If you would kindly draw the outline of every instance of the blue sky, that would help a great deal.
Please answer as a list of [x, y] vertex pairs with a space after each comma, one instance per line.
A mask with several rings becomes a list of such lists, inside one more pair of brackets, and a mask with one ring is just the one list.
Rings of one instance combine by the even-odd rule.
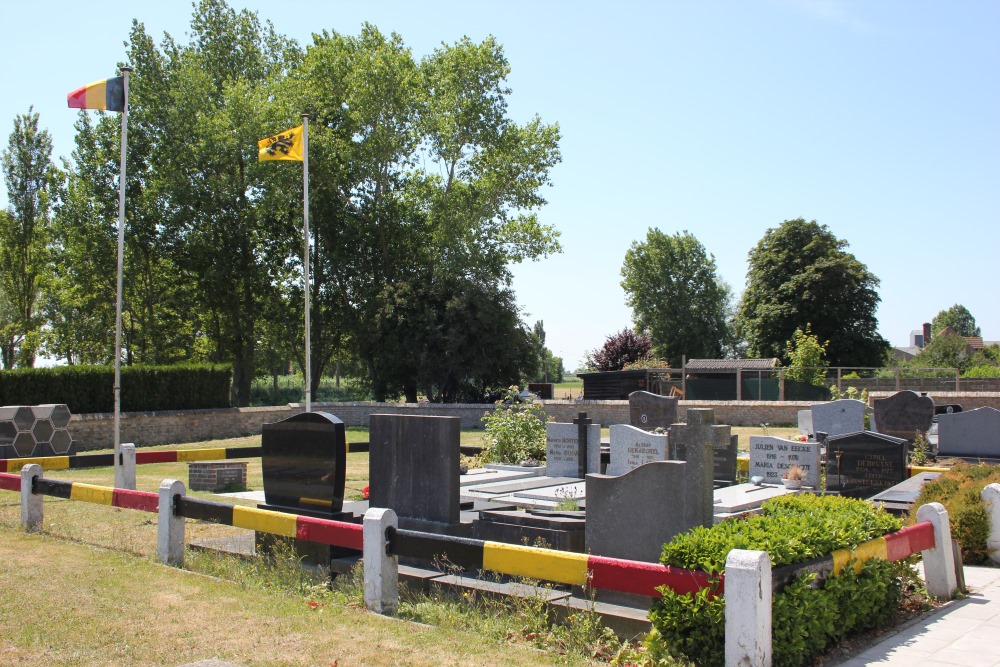
[[[543, 319], [549, 347], [572, 369], [608, 335], [632, 324], [619, 277], [626, 250], [652, 226], [669, 233], [688, 229], [715, 256], [720, 276], [739, 293], [745, 286], [747, 254], [768, 229], [799, 216], [826, 224], [881, 281], [880, 331], [894, 346], [907, 344], [910, 331], [957, 302], [969, 307], [987, 339], [1000, 340], [997, 257], [1000, 249], [1000, 39], [1000, 3], [990, 1], [856, 0], [633, 1], [379, 2], [232, 0], [231, 6], [249, 8], [304, 45], [323, 28], [355, 35], [364, 21], [400, 34], [418, 57], [466, 35], [477, 41], [492, 34], [503, 44], [511, 67], [510, 115], [521, 122], [535, 115], [561, 126], [563, 162], [554, 170], [541, 220], [561, 230], [564, 253], [515, 268], [514, 286], [528, 324]], [[39, 0], [29, 3], [5, 1], [0, 57], [5, 64], [7, 93], [0, 97], [0, 140], [4, 147], [15, 116], [34, 104], [61, 157], [72, 153], [75, 112], [66, 108], [65, 94], [84, 83], [115, 75], [133, 17], [159, 38], [166, 31], [183, 42], [191, 14], [190, 1], [162, 0], [156, 3]]]

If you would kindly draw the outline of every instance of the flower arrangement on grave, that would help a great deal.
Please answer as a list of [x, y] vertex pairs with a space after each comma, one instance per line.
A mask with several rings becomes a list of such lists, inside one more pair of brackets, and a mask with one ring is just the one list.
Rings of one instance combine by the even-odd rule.
[[809, 440], [808, 436], [804, 434], [797, 434], [790, 437], [790, 440], [798, 442], [808, 442]]
[[782, 476], [782, 479], [792, 480], [793, 481], [803, 481], [806, 477], [806, 471], [800, 466], [796, 464], [792, 464]]
[[361, 491], [362, 497], [364, 500], [368, 500], [370, 497], [370, 488], [369, 486], [365, 486]]

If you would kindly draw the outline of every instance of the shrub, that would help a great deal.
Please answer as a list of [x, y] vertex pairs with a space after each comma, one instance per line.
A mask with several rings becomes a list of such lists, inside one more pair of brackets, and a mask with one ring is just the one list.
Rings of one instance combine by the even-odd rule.
[[518, 392], [518, 387], [510, 387], [504, 397], [496, 402], [496, 409], [491, 413], [486, 413], [482, 419], [485, 426], [486, 435], [483, 456], [489, 462], [517, 464], [527, 459], [543, 461], [546, 453], [546, 424], [548, 417], [543, 407], [535, 402], [532, 396], [522, 399]]
[[981, 498], [982, 488], [991, 483], [1000, 483], [1000, 466], [981, 464], [960, 463], [924, 485], [911, 511], [911, 519], [915, 521], [917, 509], [927, 502], [939, 502], [947, 509], [951, 525], [951, 534], [962, 546], [963, 561], [967, 564], [981, 564], [989, 561], [987, 542], [990, 526], [988, 512]]
[[[663, 547], [663, 564], [718, 573], [723, 571], [728, 552], [735, 548], [767, 551], [773, 567], [805, 562], [843, 548], [850, 548], [899, 529], [902, 521], [863, 501], [839, 497], [802, 495], [781, 497], [765, 504], [762, 513], [743, 521], [727, 521], [708, 528], [700, 527], [676, 537]], [[820, 588], [813, 589], [815, 574], [800, 575], [773, 598], [774, 665], [800, 665], [851, 632], [875, 627], [887, 621], [899, 603], [908, 565], [874, 560], [867, 562], [858, 574], [848, 567], [840, 575], [828, 577]], [[666, 589], [662, 599], [655, 600], [649, 614], [654, 628], [647, 638], [647, 649], [654, 658], [680, 655], [700, 665], [721, 665], [724, 661], [724, 597], [710, 599], [706, 589], [695, 595], [679, 595]]]

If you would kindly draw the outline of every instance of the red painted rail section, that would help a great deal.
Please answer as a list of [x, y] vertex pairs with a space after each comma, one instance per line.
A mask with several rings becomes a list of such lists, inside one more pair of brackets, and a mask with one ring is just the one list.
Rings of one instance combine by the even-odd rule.
[[4, 473], [0, 473], [0, 490], [5, 490], [17, 492], [19, 493], [21, 488], [21, 479], [20, 475]]

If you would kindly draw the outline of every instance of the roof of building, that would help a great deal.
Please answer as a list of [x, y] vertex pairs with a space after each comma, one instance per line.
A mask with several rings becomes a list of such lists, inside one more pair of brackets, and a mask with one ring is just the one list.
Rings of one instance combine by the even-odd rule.
[[767, 359], [689, 359], [684, 369], [688, 372], [725, 372], [771, 370], [780, 367], [780, 362], [776, 357]]

